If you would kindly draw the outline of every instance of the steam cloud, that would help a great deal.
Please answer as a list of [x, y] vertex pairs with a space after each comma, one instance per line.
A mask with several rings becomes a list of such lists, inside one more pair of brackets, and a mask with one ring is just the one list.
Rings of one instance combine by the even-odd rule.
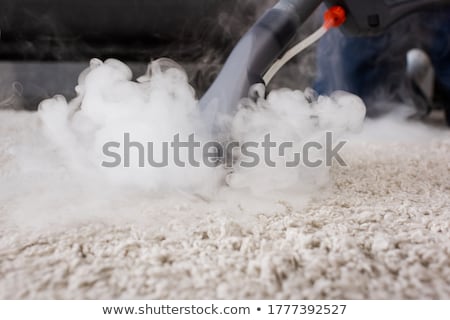
[[[123, 63], [113, 59], [103, 62], [94, 58], [86, 70], [80, 75], [76, 98], [68, 102], [62, 95], [43, 101], [37, 114], [3, 111], [1, 115], [1, 138], [0, 171], [3, 182], [0, 187], [0, 201], [7, 209], [6, 216], [31, 225], [67, 223], [98, 218], [114, 221], [120, 217], [138, 217], [155, 220], [180, 211], [173, 209], [200, 202], [203, 209], [196, 210], [200, 216], [209, 211], [223, 211], [225, 202], [237, 204], [258, 196], [275, 200], [289, 193], [298, 198], [306, 191], [315, 190], [328, 182], [328, 168], [323, 167], [314, 169], [305, 167], [289, 168], [282, 166], [267, 168], [264, 164], [248, 169], [238, 167], [228, 170], [221, 166], [214, 168], [203, 166], [199, 168], [170, 166], [163, 168], [104, 168], [100, 166], [103, 157], [102, 146], [109, 141], [120, 141], [126, 131], [144, 144], [150, 141], [170, 141], [176, 133], [186, 140], [190, 134], [195, 134], [197, 140], [207, 141], [212, 139], [202, 118], [194, 92], [183, 69], [171, 60], [163, 59], [151, 63], [146, 74], [133, 82], [131, 70]], [[316, 97], [313, 92], [283, 89], [270, 92], [267, 99], [245, 100], [232, 121], [231, 136], [237, 141], [261, 141], [267, 132], [278, 142], [290, 141], [299, 146], [307, 141], [322, 141], [326, 132], [331, 131], [338, 135], [361, 128], [366, 109], [359, 98], [341, 91], [329, 97]], [[278, 165], [281, 159], [274, 157]], [[236, 165], [242, 160], [237, 157]], [[323, 157], [320, 151], [316, 156]]]

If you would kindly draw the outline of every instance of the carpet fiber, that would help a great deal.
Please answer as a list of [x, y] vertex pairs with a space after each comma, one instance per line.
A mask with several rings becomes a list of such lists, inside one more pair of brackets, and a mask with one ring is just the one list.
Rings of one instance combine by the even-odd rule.
[[[284, 202], [276, 214], [259, 214], [252, 223], [244, 223], [230, 217], [206, 216], [188, 229], [177, 223], [164, 226], [157, 232], [139, 223], [118, 224], [101, 222], [73, 225], [62, 230], [25, 233], [17, 229], [0, 225], [0, 298], [15, 299], [88, 299], [135, 298], [158, 299], [258, 299], [279, 299], [366, 298], [375, 299], [450, 298], [450, 134], [446, 132], [430, 139], [398, 141], [387, 139], [362, 140], [347, 148], [345, 152], [349, 167], [333, 167], [331, 189], [314, 197], [305, 207], [296, 208]], [[9, 207], [0, 204], [0, 217], [7, 214]]]

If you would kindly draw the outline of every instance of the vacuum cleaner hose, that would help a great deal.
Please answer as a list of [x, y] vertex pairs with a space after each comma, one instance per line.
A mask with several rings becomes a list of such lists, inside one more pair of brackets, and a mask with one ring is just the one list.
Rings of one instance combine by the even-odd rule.
[[230, 55], [218, 77], [199, 102], [211, 131], [218, 136], [226, 129], [227, 121], [234, 113], [241, 98], [247, 95], [250, 88], [253, 84], [260, 83], [264, 74], [285, 49], [294, 37], [298, 29], [323, 1], [321, 0], [281, 0], [272, 8], [267, 11], [246, 34], [237, 45]]

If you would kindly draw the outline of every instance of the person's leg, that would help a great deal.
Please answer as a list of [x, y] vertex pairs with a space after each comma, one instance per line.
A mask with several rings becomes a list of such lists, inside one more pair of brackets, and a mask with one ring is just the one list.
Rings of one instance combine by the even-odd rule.
[[409, 49], [416, 47], [424, 36], [423, 28], [420, 24], [420, 15], [413, 15], [392, 27], [385, 34], [375, 37], [345, 37], [339, 30], [331, 30], [319, 44], [317, 52], [318, 72], [317, 80], [314, 87], [319, 94], [328, 94], [336, 90], [344, 90], [358, 95], [366, 102], [369, 116], [374, 116], [387, 111], [387, 103], [379, 104], [378, 101], [403, 101], [407, 95], [406, 86], [406, 54]]
[[338, 30], [333, 30], [320, 42], [318, 50], [318, 75], [315, 88], [319, 94], [329, 94], [336, 90], [344, 90], [360, 96], [367, 104], [369, 116], [374, 116], [383, 111], [379, 107], [375, 108], [374, 101], [382, 97], [392, 99], [404, 82], [405, 58], [406, 49], [392, 45], [392, 37], [390, 33], [375, 37], [346, 37]]
[[371, 87], [380, 81], [382, 76], [379, 68], [375, 68], [375, 63], [386, 45], [386, 37], [370, 38], [362, 38], [348, 37], [344, 35], [338, 30], [331, 30], [320, 42], [317, 50], [318, 70], [318, 76], [315, 87], [320, 94], [329, 94], [336, 90], [345, 90], [361, 96], [367, 91], [367, 87]]
[[446, 112], [447, 123], [450, 125], [450, 9], [442, 10], [435, 12], [431, 12], [424, 15], [424, 23], [430, 36], [425, 43], [426, 50], [430, 55], [433, 64], [435, 68], [436, 78], [436, 102], [444, 108]]

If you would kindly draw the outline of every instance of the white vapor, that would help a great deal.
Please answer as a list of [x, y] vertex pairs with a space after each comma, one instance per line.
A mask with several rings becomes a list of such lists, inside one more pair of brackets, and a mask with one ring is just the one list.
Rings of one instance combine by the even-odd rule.
[[[169, 60], [163, 59], [151, 63], [146, 74], [133, 82], [131, 70], [122, 62], [111, 59], [104, 62], [94, 59], [86, 70], [80, 75], [76, 98], [68, 102], [62, 95], [42, 102], [37, 113], [2, 111], [0, 115], [0, 174], [2, 181], [0, 188], [1, 217], [16, 224], [36, 228], [91, 221], [117, 222], [138, 219], [149, 222], [156, 228], [173, 219], [181, 221], [202, 219], [208, 214], [237, 214], [248, 203], [250, 208], [257, 202], [260, 206], [257, 212], [270, 211], [271, 204], [276, 209], [279, 200], [288, 195], [293, 199], [304, 199], [306, 195], [328, 184], [328, 168], [323, 167], [313, 169], [305, 167], [287, 168], [283, 165], [270, 169], [263, 163], [254, 168], [244, 169], [238, 165], [243, 159], [237, 158], [235, 166], [231, 171], [221, 166], [212, 168], [206, 166], [181, 168], [173, 164], [164, 168], [140, 167], [136, 165], [129, 167], [105, 168], [101, 166], [104, 156], [102, 147], [108, 141], [121, 141], [126, 131], [133, 139], [142, 143], [171, 141], [177, 133], [184, 142], [192, 133], [201, 143], [213, 139], [206, 130], [194, 91], [181, 67]], [[323, 142], [325, 132], [333, 132], [336, 139], [345, 132], [360, 130], [366, 109], [360, 98], [341, 92], [328, 97], [315, 97], [313, 93], [282, 89], [270, 93], [266, 99], [246, 103], [237, 113], [232, 122], [231, 135], [236, 142], [263, 141], [264, 135], [270, 133], [275, 142], [288, 141], [300, 146], [308, 141]], [[188, 154], [181, 153], [182, 160], [187, 160]], [[317, 153], [316, 158], [323, 159], [323, 153]], [[282, 159], [276, 156], [275, 160], [279, 165]]]

